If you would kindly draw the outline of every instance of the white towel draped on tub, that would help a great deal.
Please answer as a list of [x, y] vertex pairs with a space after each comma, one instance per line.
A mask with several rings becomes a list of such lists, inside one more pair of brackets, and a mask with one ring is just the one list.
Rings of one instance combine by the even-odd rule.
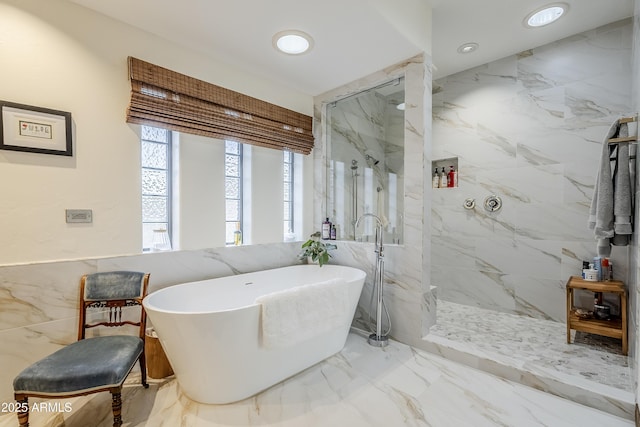
[[314, 337], [349, 323], [350, 306], [348, 294], [348, 286], [344, 280], [334, 279], [328, 281], [305, 285], [261, 296], [254, 301], [261, 304], [262, 345], [267, 348], [287, 347]]

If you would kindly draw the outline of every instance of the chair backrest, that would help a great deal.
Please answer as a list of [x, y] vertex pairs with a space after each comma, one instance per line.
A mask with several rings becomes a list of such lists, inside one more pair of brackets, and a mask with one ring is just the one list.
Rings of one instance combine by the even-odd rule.
[[[89, 274], [82, 277], [80, 284], [80, 306], [78, 340], [84, 339], [86, 330], [97, 326], [118, 327], [125, 325], [139, 326], [139, 337], [144, 339], [146, 323], [146, 314], [141, 302], [147, 293], [149, 278], [148, 273], [128, 271], [114, 271]], [[94, 323], [89, 323], [87, 312], [88, 307], [108, 311], [108, 320], [99, 321]], [[123, 308], [140, 305], [140, 321], [122, 320]]]

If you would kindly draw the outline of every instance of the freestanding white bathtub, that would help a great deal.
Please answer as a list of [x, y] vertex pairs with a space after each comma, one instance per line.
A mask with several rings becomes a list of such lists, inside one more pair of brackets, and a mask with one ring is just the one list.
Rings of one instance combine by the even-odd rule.
[[[208, 404], [223, 404], [245, 399], [311, 366], [340, 351], [344, 346], [365, 279], [365, 272], [354, 268], [332, 265], [299, 265], [176, 285], [152, 293], [144, 299], [143, 304], [171, 364], [179, 384], [189, 399]], [[348, 311], [344, 325], [287, 348], [266, 348], [261, 343], [261, 306], [255, 302], [256, 298], [299, 286], [309, 285], [338, 278], [348, 287]]]

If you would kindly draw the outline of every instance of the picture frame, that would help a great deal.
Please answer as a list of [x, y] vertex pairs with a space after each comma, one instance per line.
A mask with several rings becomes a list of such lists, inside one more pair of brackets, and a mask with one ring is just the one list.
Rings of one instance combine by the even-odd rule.
[[0, 150], [7, 150], [66, 156], [73, 156], [71, 113], [62, 111], [4, 101], [0, 101]]

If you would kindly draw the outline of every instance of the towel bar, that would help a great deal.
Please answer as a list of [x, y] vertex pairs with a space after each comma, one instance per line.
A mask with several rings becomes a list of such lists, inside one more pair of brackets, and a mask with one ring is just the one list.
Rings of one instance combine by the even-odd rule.
[[630, 142], [637, 141], [637, 137], [635, 136], [628, 136], [630, 137], [613, 138], [609, 139], [608, 142], [609, 144], [613, 144], [621, 142]]

